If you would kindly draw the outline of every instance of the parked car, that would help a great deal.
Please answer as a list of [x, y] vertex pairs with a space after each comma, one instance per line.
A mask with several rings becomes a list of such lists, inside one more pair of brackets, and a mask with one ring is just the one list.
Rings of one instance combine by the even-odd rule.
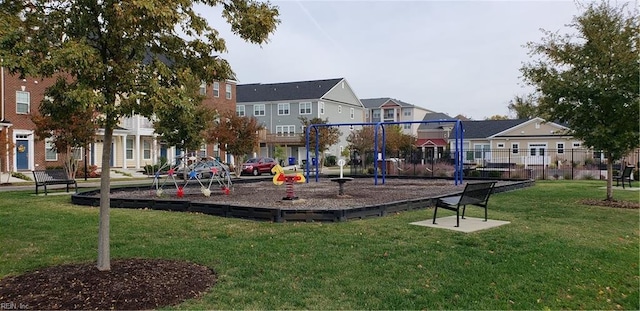
[[241, 174], [250, 174], [254, 176], [257, 176], [263, 173], [272, 173], [271, 169], [278, 164], [273, 158], [265, 157], [255, 157], [257, 158], [252, 158], [248, 160], [242, 164], [242, 169]]
[[[215, 167], [216, 176], [221, 177], [226, 177], [229, 173], [229, 167], [225, 164], [218, 161], [209, 160], [207, 161], [201, 161], [190, 165], [187, 170], [186, 174], [189, 179], [192, 171], [200, 179], [207, 179], [212, 177], [214, 169]], [[179, 168], [176, 172], [177, 178], [183, 178], [184, 174], [184, 168]]]

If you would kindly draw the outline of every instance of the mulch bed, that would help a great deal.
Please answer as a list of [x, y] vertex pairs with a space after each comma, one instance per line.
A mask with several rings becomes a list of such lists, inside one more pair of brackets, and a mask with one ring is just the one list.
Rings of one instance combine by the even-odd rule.
[[640, 202], [635, 202], [616, 200], [606, 200], [588, 199], [580, 200], [579, 203], [587, 205], [598, 206], [617, 208], [636, 209], [640, 209]]
[[178, 304], [188, 299], [199, 297], [217, 282], [215, 273], [207, 267], [188, 262], [157, 259], [125, 259], [111, 261], [111, 271], [98, 271], [94, 263], [55, 266], [16, 276], [5, 277], [0, 282], [0, 303], [4, 309], [73, 310], [106, 310], [110, 309], [125, 310], [145, 310]]

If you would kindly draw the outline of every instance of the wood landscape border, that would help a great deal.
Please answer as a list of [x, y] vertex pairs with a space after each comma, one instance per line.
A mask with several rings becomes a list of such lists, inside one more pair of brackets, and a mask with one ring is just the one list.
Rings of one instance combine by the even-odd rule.
[[[406, 211], [424, 209], [433, 207], [440, 196], [433, 196], [399, 201], [389, 202], [361, 207], [320, 210], [316, 209], [294, 209], [274, 207], [273, 208], [265, 207], [241, 206], [232, 204], [195, 201], [187, 199], [137, 198], [110, 198], [111, 208], [147, 209], [182, 212], [200, 213], [215, 216], [247, 219], [259, 221], [284, 222], [291, 221], [314, 222], [336, 222], [385, 216], [389, 214]], [[73, 204], [98, 207], [99, 203], [99, 189], [73, 194], [71, 198]], [[498, 185], [494, 189], [494, 193], [517, 190], [535, 185], [535, 180], [520, 180]], [[114, 187], [110, 191], [150, 191], [150, 186], [132, 186]], [[240, 180], [235, 183], [254, 182], [265, 182], [261, 179], [255, 180]]]

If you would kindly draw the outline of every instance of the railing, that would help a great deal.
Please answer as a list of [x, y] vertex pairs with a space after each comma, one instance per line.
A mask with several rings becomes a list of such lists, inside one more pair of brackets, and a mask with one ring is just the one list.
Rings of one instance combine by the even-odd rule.
[[[498, 149], [488, 150], [481, 152], [469, 151], [463, 156], [465, 178], [512, 179], [606, 179], [607, 160], [602, 153], [586, 149], [556, 149], [532, 150], [520, 149], [516, 151], [509, 149]], [[374, 154], [370, 152], [359, 155], [357, 160], [352, 156], [348, 163], [351, 175], [372, 175], [376, 169], [381, 170], [384, 164], [387, 175], [438, 177], [452, 177], [454, 171], [453, 158], [449, 153], [445, 152], [434, 157], [428, 157], [419, 150], [411, 152], [386, 153], [386, 161], [374, 161]], [[626, 165], [633, 165], [640, 168], [640, 150], [636, 150], [625, 157], [613, 161], [613, 171], [618, 171]]]
[[271, 144], [278, 144], [299, 145], [304, 145], [303, 138], [302, 134], [296, 133], [288, 134], [290, 133], [284, 133], [280, 134], [266, 134], [263, 142]]

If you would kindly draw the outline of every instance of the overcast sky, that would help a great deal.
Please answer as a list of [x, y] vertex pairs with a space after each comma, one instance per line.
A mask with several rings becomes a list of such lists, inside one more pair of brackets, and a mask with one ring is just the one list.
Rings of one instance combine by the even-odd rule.
[[519, 69], [524, 61], [529, 60], [524, 44], [529, 41], [540, 42], [542, 35], [541, 28], [564, 33], [572, 31], [567, 26], [581, 11], [573, 1], [358, 1], [270, 1], [279, 7], [281, 23], [269, 42], [261, 47], [247, 43], [231, 34], [228, 26], [217, 16], [218, 12], [202, 12], [220, 32], [227, 42], [228, 53], [223, 55], [230, 63], [237, 76], [239, 84], [254, 83], [274, 83], [336, 78], [345, 78], [359, 98], [391, 97], [438, 112], [446, 113], [452, 116], [462, 114], [477, 120], [498, 114], [508, 115], [507, 105], [514, 96], [529, 93], [532, 89], [523, 85]]

